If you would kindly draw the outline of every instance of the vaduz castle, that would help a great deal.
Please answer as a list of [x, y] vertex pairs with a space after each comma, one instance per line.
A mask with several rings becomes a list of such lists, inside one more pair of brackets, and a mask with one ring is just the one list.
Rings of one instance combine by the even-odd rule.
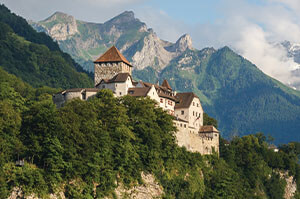
[[202, 154], [212, 154], [214, 150], [217, 154], [219, 151], [219, 131], [213, 126], [203, 126], [203, 114], [204, 112], [199, 97], [192, 92], [178, 93], [172, 89], [167, 80], [164, 80], [161, 85], [138, 81], [139, 82], [133, 80], [131, 75], [133, 66], [129, 62], [119, 51], [114, 45], [94, 62], [95, 66], [95, 70], [94, 78], [95, 88], [78, 88], [65, 90], [54, 95], [53, 98], [55, 104], [60, 107], [67, 101], [74, 98], [78, 98], [85, 100], [94, 95], [101, 89], [111, 89], [116, 97], [127, 95], [138, 97], [148, 97], [157, 102], [157, 105], [174, 117], [174, 124], [177, 128], [176, 136], [177, 142], [179, 146], [185, 146], [189, 151], [198, 152]]

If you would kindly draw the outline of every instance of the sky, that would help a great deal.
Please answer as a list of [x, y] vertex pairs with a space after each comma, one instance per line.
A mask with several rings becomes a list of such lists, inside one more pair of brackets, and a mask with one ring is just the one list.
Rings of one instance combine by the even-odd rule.
[[157, 34], [162, 39], [174, 42], [182, 35], [187, 33], [191, 35], [193, 42], [193, 46], [198, 49], [206, 47], [213, 47], [217, 49], [225, 46], [229, 46], [235, 51], [255, 64], [265, 73], [285, 83], [291, 83], [300, 82], [300, 80], [292, 77], [290, 71], [300, 66], [289, 58], [283, 48], [275, 44], [286, 40], [291, 42], [300, 43], [300, 0], [0, 0], [0, 3], [4, 3], [7, 7], [17, 14], [22, 16], [27, 19], [37, 21], [45, 19], [55, 12], [60, 11], [72, 15], [77, 19], [92, 22], [102, 23], [119, 14], [127, 10], [133, 11], [136, 17], [147, 24], [148, 27], [153, 29]]

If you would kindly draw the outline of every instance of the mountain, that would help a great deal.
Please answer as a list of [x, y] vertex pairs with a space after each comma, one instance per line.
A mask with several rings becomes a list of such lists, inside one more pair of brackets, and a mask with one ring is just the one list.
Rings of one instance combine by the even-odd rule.
[[0, 65], [4, 70], [17, 76], [34, 87], [47, 86], [59, 88], [82, 87], [89, 87], [93, 86], [92, 80], [88, 76], [76, 62], [67, 54], [62, 52], [57, 44], [50, 37], [43, 33], [37, 33], [26, 21], [26, 20], [10, 12], [4, 5], [0, 5], [0, 25], [1, 29], [0, 38]]
[[93, 71], [93, 65], [92, 61], [96, 59], [100, 54], [104, 52], [110, 47], [114, 45], [126, 56], [137, 69], [143, 69], [149, 66], [158, 70], [163, 69], [172, 59], [180, 54], [188, 48], [192, 48], [192, 43], [189, 35], [183, 35], [174, 45], [173, 43], [161, 40], [152, 30], [147, 28], [146, 24], [135, 18], [134, 13], [130, 11], [126, 11], [110, 20], [104, 23], [90, 23], [77, 20], [72, 16], [63, 13], [57, 12], [48, 18], [37, 23], [33, 22], [29, 22], [36, 30], [45, 32], [57, 41], [63, 51], [68, 53], [79, 63], [83, 65], [85, 70], [89, 71]]
[[[186, 34], [179, 38], [176, 43], [161, 40], [152, 29], [148, 29], [146, 25], [134, 17], [134, 13], [127, 11], [102, 24], [91, 23], [79, 21], [68, 15], [60, 13], [56, 13], [47, 19], [37, 23], [32, 23], [34, 28], [44, 31], [55, 39], [63, 50], [71, 54], [78, 62], [90, 61], [94, 59], [112, 45], [116, 45], [125, 56], [134, 66], [133, 75], [135, 79], [155, 83], [167, 78], [172, 87], [179, 91], [193, 91], [199, 96], [206, 112], [210, 115], [218, 119], [223, 136], [243, 135], [260, 131], [272, 135], [277, 143], [282, 143], [294, 140], [300, 140], [299, 134], [300, 124], [300, 93], [284, 85], [278, 81], [266, 75], [253, 64], [227, 47], [219, 49], [209, 48], [198, 50], [192, 47], [192, 41], [190, 36]], [[54, 30], [64, 33], [56, 34]], [[71, 26], [73, 30], [69, 31]]]
[[290, 85], [298, 90], [300, 90], [300, 43], [294, 43], [287, 41], [285, 41], [278, 44], [284, 48], [286, 52], [288, 57], [292, 58], [297, 64], [299, 64], [298, 68], [295, 69], [291, 71], [292, 77], [299, 81], [296, 81]]

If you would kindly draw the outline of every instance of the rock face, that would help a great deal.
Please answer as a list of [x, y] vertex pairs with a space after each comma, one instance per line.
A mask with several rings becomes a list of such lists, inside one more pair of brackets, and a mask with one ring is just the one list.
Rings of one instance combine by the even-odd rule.
[[179, 53], [179, 54], [183, 52], [187, 49], [192, 49], [192, 40], [190, 36], [191, 35], [185, 34], [179, 38], [174, 45], [172, 45], [166, 48], [167, 49], [169, 50], [167, 51], [175, 52]]
[[163, 194], [164, 193], [162, 188], [155, 180], [154, 176], [151, 174], [146, 174], [142, 173], [141, 176], [145, 184], [136, 186], [128, 190], [125, 189], [123, 185], [119, 185], [115, 191], [115, 193], [118, 199], [126, 198], [135, 199], [147, 199], [162, 198]]
[[[117, 197], [119, 199], [127, 198], [132, 199], [155, 199], [162, 198], [163, 194], [164, 194], [163, 189], [156, 181], [154, 176], [151, 174], [146, 174], [142, 172], [141, 175], [142, 179], [144, 183], [142, 185], [138, 185], [131, 188], [132, 189], [126, 189], [121, 183], [115, 190], [115, 194]], [[40, 199], [34, 194], [32, 194], [28, 196], [24, 196], [22, 191], [21, 189], [16, 187], [12, 192], [8, 199], [15, 199], [19, 198], [32, 199]], [[60, 192], [56, 194], [50, 194], [49, 197], [51, 199], [64, 199], [66, 198], [63, 192]], [[107, 196], [106, 199], [110, 199]]]
[[46, 33], [52, 37], [54, 39], [58, 41], [63, 41], [72, 36], [78, 33], [77, 24], [76, 19], [72, 16], [59, 12], [57, 12], [39, 24], [41, 29], [46, 31]]
[[167, 51], [164, 47], [164, 43], [158, 38], [156, 34], [152, 33], [151, 33], [143, 39], [143, 46], [141, 50], [136, 52], [133, 56], [132, 59], [132, 63], [135, 67], [135, 68], [140, 70], [145, 68], [148, 66], [152, 66], [158, 70], [162, 70], [167, 64], [169, 64], [170, 60], [176, 56], [176, 54], [172, 52]]
[[135, 18], [134, 13], [130, 11], [126, 11], [102, 24], [90, 23], [77, 20], [72, 16], [63, 13], [57, 12], [45, 20], [36, 23], [32, 22], [29, 23], [37, 30], [45, 32], [58, 42], [62, 50], [68, 53], [89, 72], [93, 67], [92, 61], [93, 61], [114, 44], [120, 50], [133, 65], [135, 69], [141, 70], [149, 66], [153, 68], [159, 72], [165, 68], [170, 62], [173, 59], [181, 54], [188, 49], [192, 49], [192, 41], [190, 36], [186, 34], [179, 38], [175, 44], [161, 40], [152, 30], [147, 28], [146, 24]]

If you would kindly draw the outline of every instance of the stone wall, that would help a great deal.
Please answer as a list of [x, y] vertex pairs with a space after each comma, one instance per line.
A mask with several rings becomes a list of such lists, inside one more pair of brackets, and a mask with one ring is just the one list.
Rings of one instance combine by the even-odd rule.
[[131, 73], [132, 67], [122, 62], [116, 62], [114, 63], [95, 63], [94, 68], [94, 84], [97, 85], [103, 79], [110, 79], [119, 73], [129, 73], [131, 76]]
[[210, 133], [199, 133], [193, 129], [188, 127], [188, 123], [175, 120], [174, 121], [174, 122], [178, 130], [175, 135], [176, 135], [177, 143], [179, 146], [183, 147], [183, 146], [187, 148], [187, 150], [194, 152], [198, 152], [202, 154], [203, 155], [208, 155], [213, 153], [213, 151], [219, 153], [219, 133], [212, 132]]

